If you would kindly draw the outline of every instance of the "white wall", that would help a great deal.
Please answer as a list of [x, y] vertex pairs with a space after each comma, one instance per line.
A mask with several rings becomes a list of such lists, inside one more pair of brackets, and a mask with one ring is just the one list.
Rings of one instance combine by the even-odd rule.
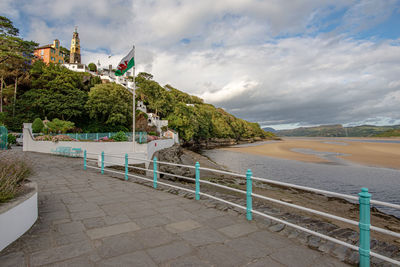
[[[154, 153], [162, 149], [170, 147], [174, 145], [174, 139], [170, 139], [156, 140], [146, 144], [141, 144], [135, 143], [135, 152], [133, 152], [133, 142], [95, 142], [61, 141], [56, 143], [49, 141], [35, 141], [33, 138], [31, 129], [32, 123], [24, 123], [23, 134], [23, 151], [28, 151], [44, 153], [50, 153], [58, 147], [62, 146], [74, 148], [79, 148], [88, 152], [87, 157], [93, 159], [97, 159], [100, 157], [97, 155], [104, 151], [105, 155], [104, 161], [113, 163], [124, 164], [125, 160], [121, 158], [115, 158], [106, 155], [112, 155], [124, 157], [126, 153], [131, 157], [142, 159], [151, 159]], [[136, 160], [129, 160], [129, 164], [140, 163]]]
[[156, 140], [152, 141], [147, 144], [147, 158], [151, 160], [155, 152], [166, 148], [172, 147], [175, 144], [174, 139], [164, 139], [162, 140]]
[[[26, 199], [22, 200], [13, 207], [4, 212], [0, 212], [0, 251], [2, 250], [17, 239], [27, 231], [34, 224], [38, 217], [38, 199], [37, 188], [31, 196]], [[10, 205], [14, 203], [9, 203], [5, 205]]]

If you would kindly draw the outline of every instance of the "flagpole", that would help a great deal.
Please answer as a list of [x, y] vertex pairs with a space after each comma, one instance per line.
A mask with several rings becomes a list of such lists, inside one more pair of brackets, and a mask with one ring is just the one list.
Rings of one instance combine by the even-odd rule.
[[[136, 62], [133, 68], [133, 94], [133, 127], [133, 152], [136, 152], [135, 147], [135, 114], [136, 116], [135, 107], [135, 96], [136, 92], [135, 79], [135, 74]], [[135, 54], [135, 47], [133, 44], [134, 52], [134, 60], [136, 61]]]

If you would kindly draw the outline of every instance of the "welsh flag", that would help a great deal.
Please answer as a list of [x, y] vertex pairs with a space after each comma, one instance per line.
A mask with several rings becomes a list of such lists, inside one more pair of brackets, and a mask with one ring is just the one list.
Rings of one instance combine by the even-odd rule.
[[134, 46], [133, 48], [128, 54], [128, 55], [123, 58], [119, 63], [117, 69], [115, 73], [116, 76], [121, 76], [130, 69], [135, 66], [134, 58], [135, 48]]

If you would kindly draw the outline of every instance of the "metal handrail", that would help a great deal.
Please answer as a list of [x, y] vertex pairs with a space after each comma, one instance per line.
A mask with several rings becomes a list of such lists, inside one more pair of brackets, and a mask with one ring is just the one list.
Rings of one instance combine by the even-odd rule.
[[[311, 234], [330, 241], [347, 247], [357, 251], [361, 249], [357, 246], [352, 245], [345, 242], [311, 230], [272, 216], [263, 213], [252, 209], [252, 205], [245, 207], [240, 205], [199, 191], [197, 187], [197, 183], [204, 183], [247, 195], [247, 198], [256, 197], [279, 204], [294, 208], [315, 214], [347, 223], [357, 226], [359, 222], [323, 212], [271, 198], [251, 192], [251, 188], [246, 191], [241, 190], [204, 180], [200, 180], [198, 171], [200, 169], [232, 175], [236, 175], [240, 177], [246, 177], [248, 183], [252, 179], [264, 182], [276, 184], [324, 194], [332, 195], [355, 200], [359, 198], [349, 195], [343, 194], [301, 186], [271, 180], [257, 177], [253, 177], [249, 169], [247, 175], [238, 174], [207, 168], [201, 168], [197, 163], [195, 167], [180, 164], [170, 163], [161, 163], [177, 166], [196, 168], [196, 179], [184, 176], [163, 172], [157, 171], [156, 167], [157, 163], [156, 159], [147, 161], [154, 162], [154, 179], [145, 178], [140, 176], [130, 174], [126, 172], [124, 173], [107, 169], [104, 168], [104, 164], [102, 164], [102, 168], [89, 166], [86, 167], [97, 169], [105, 170], [107, 171], [137, 178], [150, 182], [154, 182], [154, 187], [158, 184], [168, 186], [196, 194], [196, 200], [198, 194], [213, 199], [217, 200], [230, 205], [267, 218]], [[156, 173], [182, 178], [196, 182], [196, 191], [167, 183], [157, 181], [156, 177]], [[371, 230], [390, 235], [396, 237], [400, 237], [400, 233], [395, 232], [377, 227], [373, 226], [369, 224]], [[389, 262], [391, 263], [400, 265], [400, 261], [395, 260], [368, 250], [370, 255]], [[399, 209], [400, 205], [379, 201], [372, 201], [371, 199], [370, 203], [375, 203]], [[121, 166], [123, 165], [104, 161], [104, 152], [102, 158], [103, 163], [109, 163]], [[147, 171], [152, 171], [148, 169], [130, 166], [136, 168]], [[125, 166], [127, 169], [127, 161], [125, 161]]]
[[[252, 176], [252, 179], [263, 182], [277, 185], [289, 187], [303, 190], [327, 195], [349, 199], [358, 201], [358, 197], [346, 194], [329, 191], [310, 187], [298, 185], [290, 183], [282, 182], [274, 180], [263, 178]], [[198, 169], [209, 171], [235, 176], [239, 177], [246, 178], [246, 176], [241, 174], [225, 171], [214, 169], [201, 167]], [[397, 209], [400, 209], [400, 205], [398, 204], [390, 203], [371, 199], [370, 202], [377, 205], [389, 207]], [[195, 167], [188, 165], [179, 164], [159, 161], [156, 162], [160, 163], [175, 166], [185, 167], [190, 168], [195, 168]], [[128, 159], [132, 159], [141, 160], [149, 162], [154, 162], [154, 160], [143, 159], [141, 158], [128, 157]], [[125, 157], [110, 155], [106, 155], [109, 156], [119, 158], [123, 158]], [[89, 154], [98, 155], [102, 155], [98, 153], [93, 153], [87, 152]]]

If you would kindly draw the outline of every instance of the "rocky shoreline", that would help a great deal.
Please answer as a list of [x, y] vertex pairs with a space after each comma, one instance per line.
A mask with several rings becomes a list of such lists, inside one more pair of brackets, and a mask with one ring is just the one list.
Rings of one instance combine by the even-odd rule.
[[[358, 227], [279, 205], [270, 202], [253, 200], [253, 209], [290, 222], [309, 229], [341, 240], [354, 245], [358, 245]], [[264, 183], [256, 182], [253, 186], [253, 192], [283, 201], [334, 214], [343, 217], [358, 221], [358, 205], [342, 199], [291, 188], [282, 187]], [[334, 256], [346, 263], [353, 265], [358, 265], [358, 252], [286, 226], [258, 216], [257, 220], [262, 223], [272, 231], [277, 232], [290, 238], [297, 238], [309, 247]], [[193, 166], [198, 161], [202, 167], [224, 170], [223, 168], [202, 155], [175, 145], [174, 147], [160, 151], [155, 154], [159, 161], [163, 161]], [[400, 260], [400, 240], [392, 237], [371, 231], [371, 250], [385, 256]], [[371, 220], [375, 226], [399, 232], [400, 228], [400, 219], [394, 216], [383, 213], [373, 207], [371, 211]], [[201, 171], [202, 179], [206, 179], [212, 182], [233, 187], [239, 189], [245, 190], [245, 183], [244, 179], [221, 174], [209, 171]], [[241, 205], [245, 206], [245, 198], [241, 194], [209, 185], [202, 185], [201, 191]], [[194, 169], [160, 164], [159, 171], [182, 176], [194, 177]], [[238, 216], [243, 216], [243, 211], [233, 207], [214, 200], [208, 199], [209, 205], [222, 210], [238, 212]], [[160, 175], [160, 179], [166, 179], [183, 187], [194, 188], [190, 181], [172, 176]], [[166, 191], [182, 195], [189, 198], [194, 198], [193, 194], [178, 190], [165, 188]], [[377, 266], [392, 266], [392, 265], [371, 256], [371, 264]]]
[[213, 149], [217, 148], [230, 146], [235, 145], [252, 143], [257, 142], [276, 140], [281, 140], [281, 138], [277, 137], [267, 137], [269, 138], [253, 137], [255, 138], [239, 139], [240, 140], [229, 138], [211, 138], [206, 140], [202, 140], [197, 142], [186, 142], [183, 146], [191, 150], [197, 151], [203, 149]]

